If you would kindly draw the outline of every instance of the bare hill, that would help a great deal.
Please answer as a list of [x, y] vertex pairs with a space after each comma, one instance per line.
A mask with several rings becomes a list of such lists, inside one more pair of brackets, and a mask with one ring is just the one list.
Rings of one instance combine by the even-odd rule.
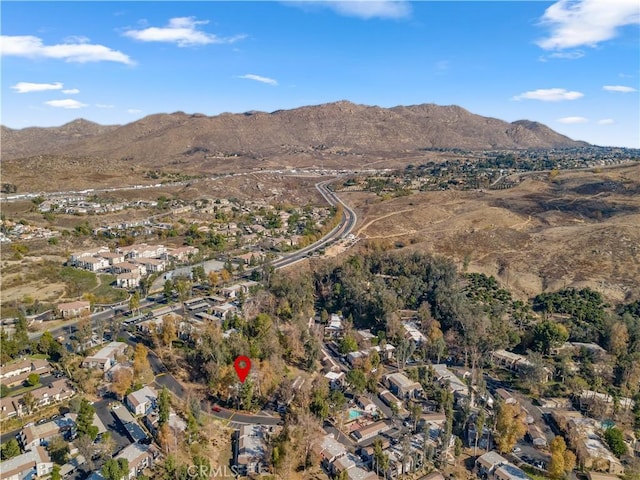
[[4, 161], [46, 154], [89, 159], [124, 160], [140, 165], [159, 166], [178, 163], [182, 164], [234, 157], [261, 159], [294, 154], [378, 154], [413, 151], [428, 148], [497, 149], [554, 148], [585, 146], [585, 142], [577, 142], [557, 133], [543, 125], [531, 121], [506, 122], [473, 114], [458, 106], [439, 106], [430, 104], [389, 108], [359, 105], [343, 101], [334, 103], [271, 112], [247, 112], [243, 114], [223, 114], [211, 117], [199, 114], [174, 113], [152, 115], [124, 126], [101, 126], [85, 120], [77, 120], [61, 127], [15, 130], [2, 127], [2, 156]]
[[12, 158], [26, 157], [64, 149], [66, 145], [85, 139], [91, 138], [108, 132], [118, 127], [112, 126], [105, 126], [83, 119], [78, 119], [58, 127], [33, 127], [17, 130], [1, 126], [1, 141], [2, 157], [7, 159]]
[[375, 244], [379, 248], [403, 248], [440, 254], [456, 259], [460, 267], [494, 276], [523, 298], [532, 296], [542, 291], [553, 291], [566, 287], [589, 287], [602, 293], [613, 303], [632, 301], [640, 297], [640, 164], [604, 169], [565, 171], [553, 180], [543, 174], [533, 174], [516, 187], [507, 190], [445, 191], [422, 192], [407, 196], [383, 201], [374, 194], [365, 192], [341, 193], [341, 197], [358, 210], [359, 222], [355, 232], [362, 240], [356, 245], [361, 248]]

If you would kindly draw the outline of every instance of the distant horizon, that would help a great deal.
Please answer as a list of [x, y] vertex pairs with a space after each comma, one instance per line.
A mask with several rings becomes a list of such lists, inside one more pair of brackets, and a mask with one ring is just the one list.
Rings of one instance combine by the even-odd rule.
[[[324, 103], [309, 105], [304, 105], [283, 109], [276, 109], [271, 111], [257, 110], [247, 110], [239, 112], [232, 112], [228, 111], [214, 114], [209, 114], [202, 112], [190, 112], [182, 110], [178, 110], [171, 112], [160, 112], [150, 113], [140, 118], [124, 123], [103, 123], [81, 116], [60, 124], [48, 125], [33, 125], [16, 128], [0, 122], [1, 126], [14, 130], [23, 130], [31, 128], [59, 128], [78, 121], [84, 121], [105, 127], [120, 127], [135, 123], [149, 117], [160, 115], [167, 115], [182, 114], [190, 116], [196, 115], [200, 115], [208, 117], [216, 117], [224, 115], [243, 115], [249, 113], [258, 113], [271, 114], [282, 111], [288, 111], [310, 107], [317, 107], [340, 103], [352, 103], [350, 104], [366, 107], [375, 107], [385, 109], [392, 109], [398, 107], [410, 107], [426, 105], [434, 105], [440, 107], [453, 107], [460, 108], [467, 111], [472, 114], [487, 118], [493, 118], [511, 124], [523, 121], [531, 122], [541, 124], [559, 133], [559, 132], [548, 125], [536, 120], [525, 118], [509, 121], [500, 118], [487, 116], [468, 110], [464, 106], [452, 104], [446, 105], [441, 105], [431, 102], [422, 103], [407, 105], [398, 104], [391, 107], [385, 107], [360, 103], [357, 103], [344, 99]], [[582, 141], [589, 144], [589, 146], [612, 148], [637, 148], [617, 145], [609, 145], [593, 144], [585, 140], [577, 139], [569, 137], [571, 140]]]
[[10, 128], [61, 126], [80, 116], [101, 125], [124, 125], [157, 112], [191, 111], [209, 116], [252, 111], [270, 112], [331, 103], [345, 99], [357, 104], [388, 108], [420, 104], [458, 105], [473, 113], [510, 122], [529, 118], [567, 137], [593, 144], [640, 148], [640, 4], [635, 0], [617, 0], [613, 7], [608, 0], [480, 1], [447, 2], [398, 0], [207, 2], [193, 1], [133, 2], [127, 0], [76, 2], [3, 2], [0, 47], [2, 62], [0, 123]]

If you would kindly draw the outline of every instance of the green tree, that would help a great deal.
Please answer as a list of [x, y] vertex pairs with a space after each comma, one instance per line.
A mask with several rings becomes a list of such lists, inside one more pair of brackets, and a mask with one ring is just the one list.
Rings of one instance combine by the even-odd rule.
[[346, 381], [350, 384], [352, 389], [356, 394], [360, 394], [364, 392], [367, 383], [367, 379], [365, 373], [360, 368], [356, 368], [349, 371], [346, 376]]
[[121, 458], [117, 460], [112, 459], [107, 460], [103, 466], [101, 470], [102, 475], [104, 476], [106, 480], [120, 480], [129, 474], [129, 461], [125, 458]]
[[0, 453], [2, 460], [7, 460], [21, 454], [19, 444], [15, 438], [12, 438], [9, 440], [0, 447]]
[[167, 279], [164, 283], [163, 287], [163, 291], [164, 297], [168, 300], [172, 298], [173, 294], [173, 282], [169, 279]]
[[549, 354], [552, 348], [562, 345], [569, 337], [568, 331], [564, 325], [550, 320], [546, 320], [534, 326], [533, 335], [533, 349], [544, 354]]
[[604, 438], [611, 451], [618, 457], [620, 457], [627, 453], [627, 448], [625, 443], [623, 434], [621, 430], [615, 427], [611, 427], [605, 431]]
[[161, 391], [158, 397], [158, 421], [159, 427], [163, 426], [164, 424], [168, 422], [170, 413], [170, 398], [168, 390], [165, 385]]
[[88, 435], [93, 441], [97, 437], [98, 429], [93, 423], [95, 409], [91, 403], [87, 399], [83, 398], [80, 407], [76, 421], [78, 436]]
[[10, 390], [8, 386], [4, 384], [1, 384], [0, 387], [0, 398], [3, 398], [9, 395], [10, 394]]
[[26, 318], [23, 312], [21, 310], [18, 314], [12, 339], [15, 343], [18, 353], [22, 353], [27, 351], [29, 349], [28, 326]]
[[59, 465], [63, 465], [67, 462], [67, 457], [70, 451], [69, 448], [69, 443], [65, 441], [62, 437], [58, 435], [51, 439], [47, 445], [47, 449], [53, 462]]
[[40, 383], [40, 375], [36, 373], [32, 373], [30, 374], [29, 374], [26, 381], [29, 386], [34, 386]]
[[62, 480], [62, 476], [60, 470], [60, 465], [56, 464], [54, 464], [51, 474], [51, 480]]
[[356, 351], [358, 347], [356, 340], [350, 335], [345, 335], [341, 341], [340, 340], [339, 349], [340, 353], [345, 354]]

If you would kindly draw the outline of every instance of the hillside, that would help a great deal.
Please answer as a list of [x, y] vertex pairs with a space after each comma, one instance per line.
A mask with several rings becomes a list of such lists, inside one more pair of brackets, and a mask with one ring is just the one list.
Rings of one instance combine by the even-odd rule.
[[150, 115], [138, 121], [122, 126], [101, 126], [85, 120], [77, 120], [61, 127], [14, 130], [2, 127], [2, 161], [47, 154], [81, 158], [126, 159], [140, 165], [162, 166], [175, 162], [183, 163], [236, 156], [260, 159], [290, 154], [376, 154], [414, 151], [427, 148], [498, 149], [555, 148], [587, 145], [563, 136], [543, 125], [530, 121], [506, 122], [473, 114], [458, 106], [439, 106], [430, 104], [389, 108], [359, 105], [343, 101], [334, 103], [271, 112], [247, 112], [243, 114], [223, 114], [210, 117], [199, 114], [174, 113]]

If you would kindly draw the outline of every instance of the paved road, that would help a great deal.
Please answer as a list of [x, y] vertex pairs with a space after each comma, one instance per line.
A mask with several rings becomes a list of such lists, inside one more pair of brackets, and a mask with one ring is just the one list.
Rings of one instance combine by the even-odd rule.
[[300, 261], [317, 250], [336, 240], [345, 238], [351, 233], [357, 222], [357, 216], [354, 210], [347, 205], [333, 192], [327, 187], [336, 179], [331, 179], [317, 183], [316, 188], [327, 202], [333, 206], [341, 205], [343, 208], [343, 215], [340, 223], [320, 240], [283, 258], [273, 261], [272, 265], [277, 269], [289, 266]]

